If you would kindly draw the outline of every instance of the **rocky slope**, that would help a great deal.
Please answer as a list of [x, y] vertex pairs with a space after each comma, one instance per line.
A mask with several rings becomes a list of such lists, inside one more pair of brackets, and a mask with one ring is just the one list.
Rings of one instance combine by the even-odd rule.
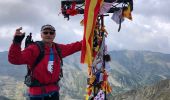
[[165, 80], [158, 82], [158, 83], [151, 86], [146, 86], [137, 90], [132, 90], [122, 94], [115, 96], [114, 96], [112, 100], [170, 100], [170, 80]]

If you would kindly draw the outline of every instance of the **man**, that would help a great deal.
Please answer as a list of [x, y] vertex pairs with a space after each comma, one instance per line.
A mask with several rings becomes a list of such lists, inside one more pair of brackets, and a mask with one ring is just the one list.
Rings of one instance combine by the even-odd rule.
[[[72, 54], [76, 52], [81, 50], [82, 43], [81, 42], [77, 42], [65, 45], [61, 44], [58, 44], [54, 43], [53, 41], [56, 35], [56, 31], [54, 27], [50, 25], [43, 25], [41, 29], [41, 34], [42, 42], [44, 45], [44, 55], [41, 61], [37, 64], [32, 73], [32, 76], [41, 84], [43, 85], [39, 86], [32, 86], [28, 88], [29, 98], [29, 100], [59, 100], [59, 87], [57, 84], [53, 84], [56, 83], [59, 79], [61, 65], [61, 62], [60, 57], [56, 49], [57, 47], [61, 50], [61, 52], [62, 58]], [[24, 37], [25, 37], [25, 33], [21, 32], [22, 28], [21, 26], [20, 28], [16, 29], [16, 30], [13, 41], [9, 50], [8, 58], [9, 62], [16, 65], [27, 64], [29, 69], [31, 69], [34, 65], [35, 62], [37, 58], [40, 53], [40, 51], [37, 45], [34, 43], [30, 45], [22, 51], [21, 48], [21, 43]]]

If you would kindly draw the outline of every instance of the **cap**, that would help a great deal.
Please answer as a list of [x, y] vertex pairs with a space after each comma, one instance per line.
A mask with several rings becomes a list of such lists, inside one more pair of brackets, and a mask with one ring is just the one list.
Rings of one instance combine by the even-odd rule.
[[44, 25], [41, 27], [41, 31], [43, 31], [47, 29], [49, 29], [53, 31], [55, 31], [55, 29], [52, 25], [46, 24], [48, 25]]

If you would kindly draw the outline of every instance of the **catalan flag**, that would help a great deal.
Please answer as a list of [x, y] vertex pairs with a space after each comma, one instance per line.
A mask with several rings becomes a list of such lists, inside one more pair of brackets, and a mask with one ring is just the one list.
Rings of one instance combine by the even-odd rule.
[[92, 63], [93, 57], [92, 58], [93, 52], [92, 53], [93, 44], [94, 28], [96, 24], [97, 17], [101, 6], [104, 0], [85, 0], [84, 18], [84, 32], [83, 43], [81, 55], [81, 63], [85, 63], [88, 64], [89, 67]]

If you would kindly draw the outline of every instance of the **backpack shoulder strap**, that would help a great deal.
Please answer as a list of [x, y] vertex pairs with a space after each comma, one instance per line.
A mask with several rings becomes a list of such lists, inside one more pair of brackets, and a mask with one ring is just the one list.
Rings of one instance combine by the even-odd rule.
[[28, 68], [28, 64], [27, 67], [27, 75], [25, 76], [30, 75], [34, 74], [32, 73], [35, 68], [40, 61], [41, 61], [44, 56], [44, 43], [41, 41], [38, 41], [34, 42], [35, 46], [36, 44], [39, 50], [39, 54], [37, 58], [36, 59], [36, 60], [31, 68], [32, 69]]
[[[55, 43], [55, 47], [56, 49], [61, 62], [60, 71], [60, 78], [64, 77], [63, 76], [63, 69], [62, 71], [63, 62], [61, 49], [59, 48], [58, 44]], [[59, 78], [59, 80], [60, 80], [60, 79]]]
[[38, 46], [39, 50], [39, 54], [35, 62], [34, 63], [32, 70], [34, 70], [34, 69], [37, 65], [42, 59], [44, 56], [44, 51], [45, 53], [44, 48], [44, 43], [41, 41], [37, 41], [34, 43]]
[[63, 66], [62, 54], [61, 50], [58, 45], [58, 44], [55, 43], [55, 47], [57, 51], [59, 57], [61, 61], [61, 66]]

